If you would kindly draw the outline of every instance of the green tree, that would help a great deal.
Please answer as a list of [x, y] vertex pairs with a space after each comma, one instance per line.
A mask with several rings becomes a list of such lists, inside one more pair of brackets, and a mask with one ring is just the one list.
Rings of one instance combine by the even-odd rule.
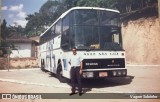
[[42, 25], [41, 15], [39, 13], [35, 12], [35, 13], [31, 15], [31, 14], [27, 16], [29, 17], [26, 17], [26, 20], [28, 20], [28, 22], [25, 28], [25, 34], [27, 34], [29, 36], [37, 35], [37, 33], [38, 29], [42, 29], [40, 27], [40, 25]]
[[63, 6], [65, 10], [69, 9], [73, 7], [77, 6], [77, 2], [80, 0], [65, 0], [61, 3], [63, 3]]
[[84, 6], [88, 7], [89, 6], [96, 7], [100, 6], [98, 4], [98, 0], [80, 0], [77, 2], [77, 6]]
[[46, 27], [51, 25], [64, 11], [63, 3], [61, 2], [48, 0], [40, 9], [38, 13], [37, 12], [33, 14], [31, 14], [26, 17], [26, 20], [28, 20], [28, 22], [26, 26], [25, 31], [29, 36], [38, 35], [42, 33], [46, 28]]
[[1, 25], [1, 35], [3, 39], [6, 39], [8, 35], [7, 29], [7, 25], [6, 27], [7, 23], [5, 19], [4, 19]]
[[9, 27], [7, 27], [7, 32], [9, 33], [8, 38], [10, 35], [10, 34], [14, 33], [13, 32], [17, 34], [22, 35], [24, 34], [24, 27], [23, 29], [21, 25], [17, 25], [17, 24], [16, 22], [14, 26], [9, 25]]
[[[80, 0], [60, 0], [56, 1], [58, 0], [52, 1], [53, 0], [48, 0], [47, 2], [42, 5], [38, 13], [37, 12], [33, 14], [29, 14], [26, 18], [27, 21], [28, 19], [28, 22], [25, 29], [25, 33], [29, 36], [40, 35], [46, 28], [47, 27], [51, 25], [61, 14], [72, 7], [77, 6], [77, 2]], [[89, 3], [94, 3], [90, 0], [86, 0], [89, 1], [87, 5], [91, 4]]]
[[4, 57], [4, 55], [9, 54], [10, 54], [12, 49], [16, 49], [16, 48], [13, 43], [7, 41], [6, 38], [8, 38], [12, 32], [15, 32], [19, 34], [23, 34], [22, 33], [24, 29], [25, 28], [23, 28], [19, 25], [15, 26], [11, 26], [7, 27], [6, 25], [7, 23], [5, 19], [4, 19], [1, 25], [1, 34], [3, 38], [3, 39], [0, 43], [0, 53], [1, 51], [0, 56]]
[[37, 12], [33, 14], [28, 15], [26, 18], [27, 21], [28, 19], [28, 22], [25, 29], [25, 33], [30, 36], [36, 35], [40, 35], [46, 28], [47, 27], [51, 25], [61, 14], [72, 7], [79, 6], [84, 6], [97, 7], [101, 7], [113, 9], [117, 9], [118, 10], [122, 13], [129, 13], [136, 10], [139, 10], [146, 7], [154, 4], [157, 3], [157, 0], [49, 0], [40, 8], [39, 12]]

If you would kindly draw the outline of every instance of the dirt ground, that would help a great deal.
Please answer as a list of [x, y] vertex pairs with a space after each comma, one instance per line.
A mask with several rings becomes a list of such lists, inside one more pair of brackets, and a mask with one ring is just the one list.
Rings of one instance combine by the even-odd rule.
[[141, 18], [137, 20], [133, 21], [129, 21], [127, 25], [125, 24], [124, 23], [122, 29], [123, 39], [123, 45], [126, 52], [126, 55], [127, 63], [132, 64], [147, 64], [151, 65], [160, 64], [160, 23], [157, 17], [154, 17], [150, 18]]
[[[44, 100], [37, 99], [33, 100], [29, 99], [25, 100], [26, 99], [20, 99], [14, 100], [6, 99], [0, 100], [0, 102], [83, 102], [99, 102], [97, 101], [106, 102], [155, 102], [159, 102], [160, 100], [158, 99], [93, 99], [100, 93], [151, 93], [159, 93], [160, 91], [160, 75], [159, 77], [160, 69], [159, 71], [160, 66], [129, 66], [127, 67], [128, 71], [128, 76], [132, 77], [131, 80], [120, 80], [116, 79], [112, 80], [107, 80], [102, 83], [99, 83], [103, 81], [98, 81], [95, 83], [91, 80], [88, 84], [86, 80], [86, 82], [85, 87], [91, 89], [87, 91], [82, 97], [77, 95], [78, 99], [66, 99], [62, 97], [63, 98], [49, 99], [42, 99]], [[8, 71], [0, 71], [0, 83], [1, 87], [0, 89], [0, 93], [65, 93], [69, 96], [70, 90], [70, 85], [69, 87], [67, 83], [61, 83], [54, 77], [49, 75], [49, 73], [43, 72], [39, 69], [35, 69], [24, 69], [18, 70], [16, 69]], [[92, 99], [86, 99], [83, 97], [85, 97], [91, 93], [94, 93]]]

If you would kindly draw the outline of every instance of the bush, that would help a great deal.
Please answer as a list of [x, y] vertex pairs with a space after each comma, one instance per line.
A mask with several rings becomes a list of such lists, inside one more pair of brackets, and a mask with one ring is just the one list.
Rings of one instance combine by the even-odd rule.
[[0, 61], [0, 70], [3, 70], [7, 68], [7, 63], [6, 58], [1, 58]]

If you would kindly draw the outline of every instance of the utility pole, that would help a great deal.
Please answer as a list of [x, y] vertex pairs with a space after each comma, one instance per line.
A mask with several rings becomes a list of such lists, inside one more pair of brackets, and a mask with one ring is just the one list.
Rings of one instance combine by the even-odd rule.
[[6, 47], [8, 48], [7, 58], [8, 62], [8, 72], [10, 68], [10, 51], [11, 51], [10, 47]]

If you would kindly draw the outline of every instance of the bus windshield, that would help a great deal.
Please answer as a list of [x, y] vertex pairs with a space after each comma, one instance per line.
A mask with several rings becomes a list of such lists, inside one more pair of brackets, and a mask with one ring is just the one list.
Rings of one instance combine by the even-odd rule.
[[79, 49], [92, 49], [109, 50], [123, 50], [122, 47], [122, 41], [120, 27], [119, 13], [115, 12], [108, 11], [102, 10], [95, 10], [91, 9], [93, 10], [75, 10], [73, 14], [73, 20], [71, 29], [71, 33], [72, 45], [76, 46], [78, 50]]

